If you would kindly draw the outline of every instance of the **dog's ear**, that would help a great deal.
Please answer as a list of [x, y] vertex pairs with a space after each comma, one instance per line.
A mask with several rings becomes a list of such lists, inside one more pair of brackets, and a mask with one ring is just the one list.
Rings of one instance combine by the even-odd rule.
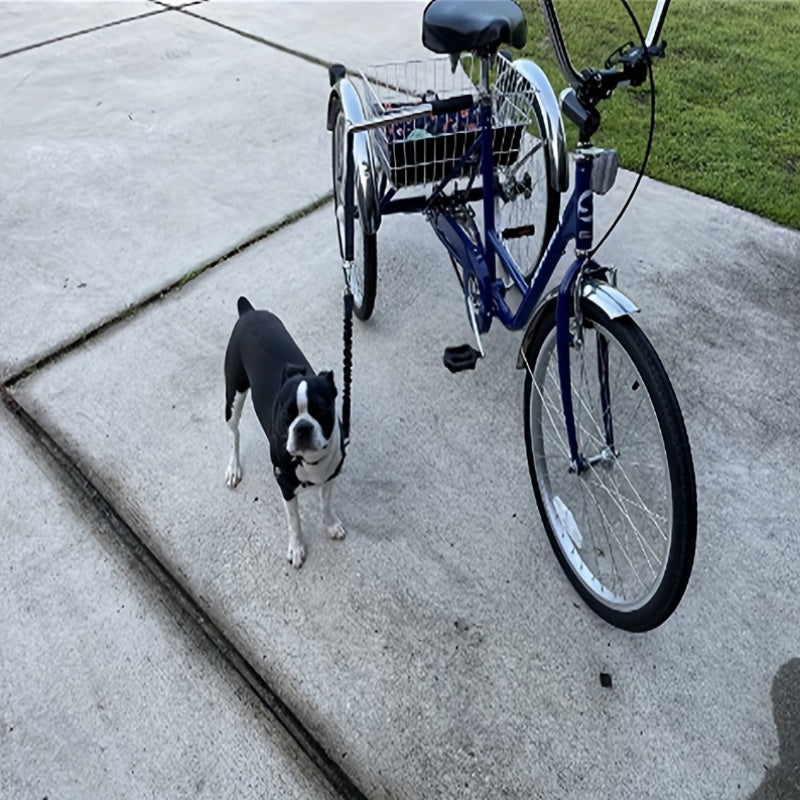
[[289, 364], [284, 367], [282, 377], [282, 383], [284, 383], [294, 376], [299, 375], [304, 375], [306, 372], [305, 368], [298, 365]]
[[336, 397], [337, 395], [337, 390], [334, 378], [334, 374], [332, 370], [328, 371], [323, 371], [318, 373], [318, 377], [326, 380], [329, 384], [333, 392], [333, 396]]

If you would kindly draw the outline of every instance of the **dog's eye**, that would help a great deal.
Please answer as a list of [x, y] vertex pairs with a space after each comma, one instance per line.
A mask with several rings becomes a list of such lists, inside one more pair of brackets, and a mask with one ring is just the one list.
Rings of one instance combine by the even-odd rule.
[[326, 412], [326, 408], [322, 405], [315, 402], [311, 402], [308, 407], [308, 411], [310, 415], [319, 420], [319, 419], [323, 418]]

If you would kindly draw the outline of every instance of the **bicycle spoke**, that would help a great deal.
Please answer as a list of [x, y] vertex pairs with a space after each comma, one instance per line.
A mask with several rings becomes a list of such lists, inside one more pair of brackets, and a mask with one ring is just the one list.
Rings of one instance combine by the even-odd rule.
[[[663, 583], [672, 540], [673, 511], [668, 467], [664, 452], [664, 442], [652, 395], [626, 349], [610, 331], [593, 320], [578, 345], [570, 348], [570, 376], [575, 432], [583, 467], [577, 472], [568, 468], [571, 459], [566, 436], [553, 319], [551, 331], [539, 347], [534, 366], [530, 369], [531, 391], [536, 400], [529, 410], [537, 432], [530, 457], [544, 504], [542, 508], [554, 535], [553, 541], [565, 557], [565, 568], [602, 608], [635, 609], [647, 604]], [[597, 355], [602, 346], [603, 358]]]
[[[621, 519], [628, 523], [629, 529], [640, 548], [651, 569], [652, 575], [656, 574], [650, 563], [652, 559], [658, 558], [658, 555], [653, 548], [648, 545], [645, 537], [640, 534], [638, 526], [634, 522], [625, 504], [619, 494], [611, 491], [606, 483], [602, 481], [595, 481], [594, 486], [600, 488], [620, 514]], [[606, 517], [595, 492], [587, 492], [597, 506], [598, 510]], [[615, 539], [622, 544], [620, 536], [613, 533]], [[623, 553], [627, 556], [627, 548], [621, 547]], [[629, 562], [633, 569], [633, 564]]]
[[[609, 519], [605, 511], [594, 494], [587, 492], [589, 498], [596, 507], [600, 520], [606, 545], [604, 549], [595, 545], [595, 560], [597, 564], [597, 557], [601, 554], [610, 558], [612, 567], [611, 573], [614, 580], [602, 579], [601, 583], [609, 589], [616, 586], [618, 581], [622, 583], [621, 571], [616, 567], [618, 548], [634, 574], [638, 578], [625, 549], [612, 547], [612, 540], [618, 540], [618, 536], [614, 532], [616, 527]], [[624, 591], [613, 592], [621, 597], [626, 596]], [[640, 580], [643, 590], [649, 588]]]

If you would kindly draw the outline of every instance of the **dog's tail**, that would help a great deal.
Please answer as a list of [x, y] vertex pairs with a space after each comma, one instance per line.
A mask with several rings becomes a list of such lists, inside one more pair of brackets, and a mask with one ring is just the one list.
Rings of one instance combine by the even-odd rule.
[[248, 300], [248, 299], [243, 296], [239, 298], [237, 305], [239, 316], [242, 316], [245, 312], [249, 311], [254, 310], [253, 306]]

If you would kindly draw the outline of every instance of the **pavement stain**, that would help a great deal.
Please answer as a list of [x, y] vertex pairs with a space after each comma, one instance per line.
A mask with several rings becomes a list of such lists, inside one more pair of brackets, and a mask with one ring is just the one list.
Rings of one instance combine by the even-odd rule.
[[780, 667], [773, 680], [771, 694], [773, 706], [773, 714], [779, 742], [778, 752], [779, 764], [768, 768], [761, 784], [748, 800], [795, 800], [800, 797], [800, 658], [795, 658]]

